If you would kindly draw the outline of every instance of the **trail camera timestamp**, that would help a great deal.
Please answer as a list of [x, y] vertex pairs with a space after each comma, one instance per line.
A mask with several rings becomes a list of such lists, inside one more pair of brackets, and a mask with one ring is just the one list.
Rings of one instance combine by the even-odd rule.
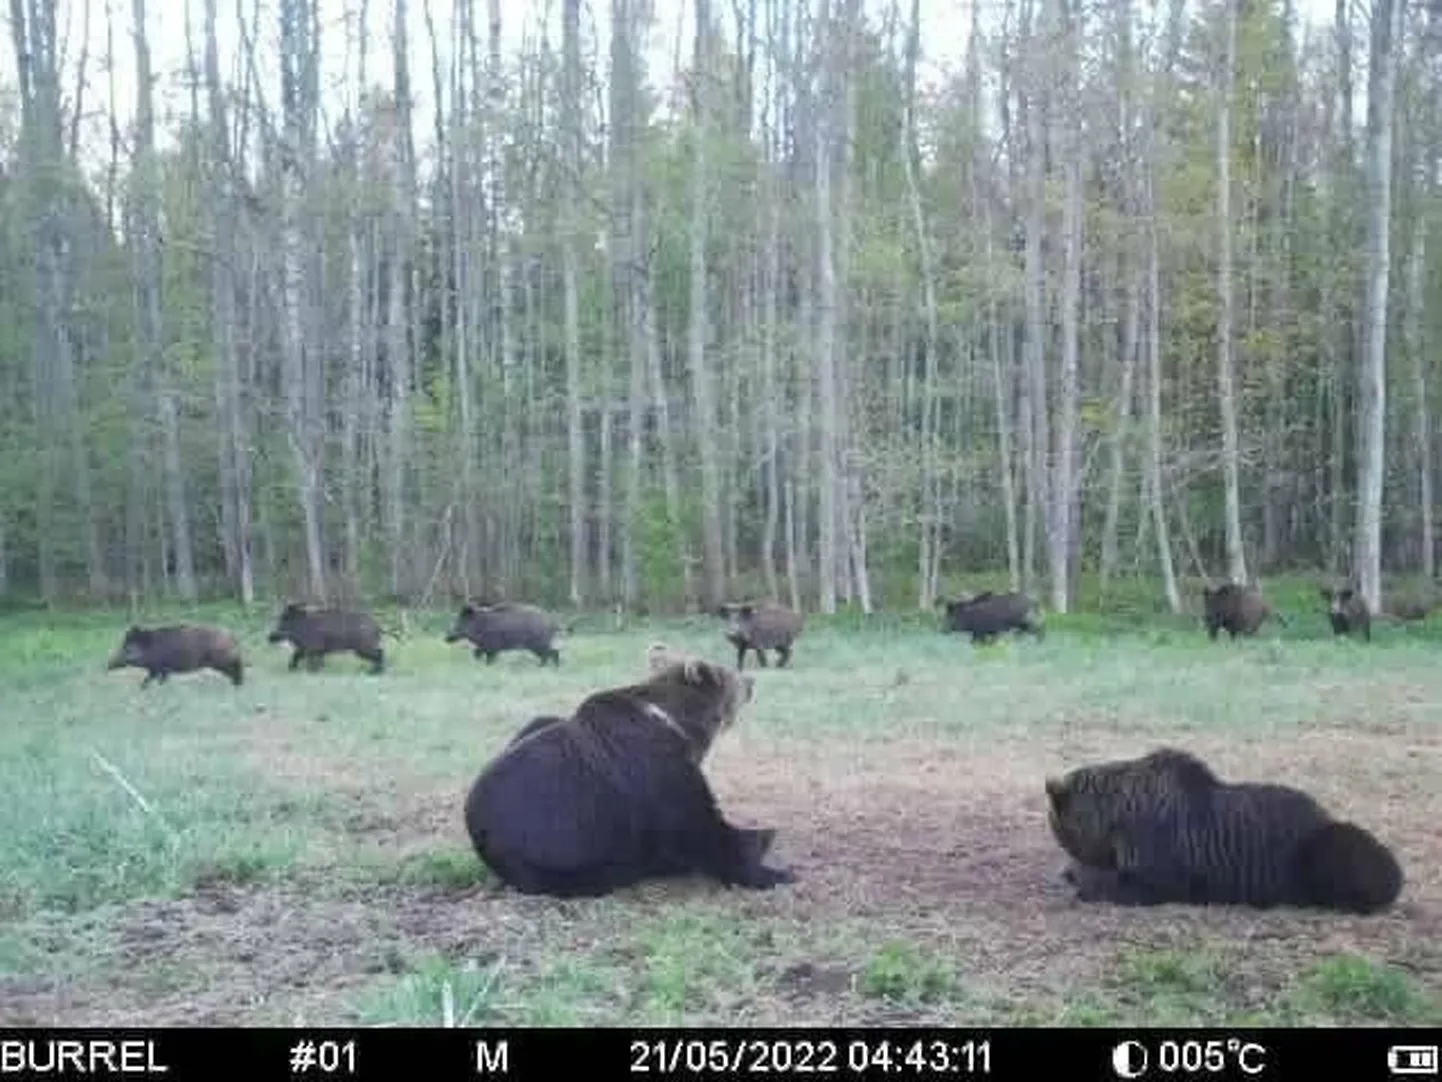
[[962, 1076], [974, 1075], [989, 1076], [992, 1070], [992, 1052], [990, 1039], [951, 1040], [938, 1038], [906, 1040], [881, 1038], [876, 1040], [850, 1042], [848, 1049], [848, 1068], [858, 1072], [879, 1072], [900, 1077], [913, 1074], [931, 1077], [939, 1074]]
[[989, 1075], [992, 1069], [990, 1040], [950, 1040], [938, 1038], [870, 1038], [832, 1039], [742, 1037], [734, 1039], [660, 1038], [630, 1042], [630, 1073], [762, 1074], [871, 1075]]

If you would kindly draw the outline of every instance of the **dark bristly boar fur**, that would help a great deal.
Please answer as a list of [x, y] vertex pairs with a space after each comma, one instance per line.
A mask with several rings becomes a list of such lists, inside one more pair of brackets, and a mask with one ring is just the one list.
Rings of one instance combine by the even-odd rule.
[[792, 872], [763, 864], [775, 830], [738, 828], [727, 822], [701, 769], [701, 761], [716, 738], [733, 724], [753, 696], [754, 678], [728, 667], [654, 648], [648, 651], [649, 677], [635, 684], [594, 692], [565, 720], [534, 719], [474, 780], [464, 804], [464, 822], [478, 857], [503, 881], [519, 892], [565, 898], [598, 897], [646, 880], [700, 873], [728, 885], [763, 890], [794, 881]]
[[1304, 790], [1273, 783], [1222, 781], [1202, 759], [1180, 749], [1163, 747], [1143, 756], [1087, 765], [1045, 782], [1051, 832], [1071, 861], [1066, 873], [1080, 901], [1139, 906], [1167, 904], [1317, 907], [1363, 915], [1385, 909], [1397, 899], [1405, 882], [1402, 868], [1391, 850], [1363, 827], [1335, 818]]
[[1254, 635], [1267, 619], [1274, 618], [1285, 627], [1289, 623], [1264, 597], [1257, 587], [1228, 582], [1215, 587], [1205, 586], [1203, 592], [1204, 615], [1203, 620], [1209, 639], [1216, 640], [1220, 631], [1226, 630], [1231, 638]]
[[542, 609], [528, 604], [504, 602], [486, 605], [472, 602], [461, 607], [453, 628], [444, 636], [447, 644], [465, 640], [472, 644], [474, 657], [484, 658], [488, 664], [494, 663], [497, 655], [503, 652], [521, 650], [532, 652], [543, 665], [547, 663], [559, 667], [561, 657], [554, 641], [559, 629], [557, 621]]
[[289, 641], [294, 647], [288, 668], [293, 672], [304, 662], [311, 671], [320, 668], [329, 653], [351, 652], [369, 663], [373, 673], [381, 673], [385, 666], [385, 655], [381, 643], [381, 629], [373, 616], [366, 612], [308, 606], [292, 602], [285, 607], [267, 641], [273, 644]]
[[1341, 636], [1358, 633], [1367, 641], [1371, 641], [1371, 613], [1363, 595], [1351, 586], [1338, 588], [1321, 587], [1319, 591], [1321, 598], [1328, 603], [1328, 614], [1331, 627], [1335, 635]]
[[996, 593], [987, 591], [974, 596], [963, 594], [956, 601], [943, 602], [944, 614], [942, 629], [945, 633], [968, 633], [973, 643], [988, 643], [1005, 633], [1028, 633], [1039, 639], [1044, 638], [1045, 630], [1039, 612], [1033, 602], [1026, 596], [1016, 592]]
[[747, 651], [755, 652], [761, 667], [768, 667], [767, 650], [774, 650], [778, 655], [778, 667], [785, 668], [790, 663], [795, 642], [804, 629], [804, 617], [787, 606], [770, 600], [758, 602], [729, 603], [719, 607], [718, 615], [727, 620], [725, 637], [737, 650], [737, 670], [743, 669]]
[[224, 675], [237, 687], [243, 683], [244, 664], [237, 641], [233, 635], [222, 629], [200, 625], [174, 625], [148, 628], [132, 625], [127, 631], [121, 644], [108, 663], [108, 671], [128, 667], [143, 668], [147, 674], [140, 686], [145, 688], [153, 682], [164, 683], [171, 674], [184, 674], [208, 669]]

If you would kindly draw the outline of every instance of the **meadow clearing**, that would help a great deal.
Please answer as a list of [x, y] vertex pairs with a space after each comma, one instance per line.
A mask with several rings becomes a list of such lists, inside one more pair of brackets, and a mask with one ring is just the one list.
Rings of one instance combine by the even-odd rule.
[[[488, 667], [441, 639], [454, 613], [407, 614], [402, 637], [386, 639], [390, 671], [375, 677], [352, 655], [333, 655], [321, 673], [285, 672], [290, 648], [265, 643], [276, 609], [214, 606], [144, 616], [214, 621], [242, 633], [250, 668], [240, 689], [207, 672], [140, 690], [141, 671], [104, 671], [129, 619], [125, 613], [0, 616], [0, 1024], [516, 1024], [1439, 1024], [1442, 1016], [1442, 615], [1411, 627], [1377, 626], [1372, 644], [1332, 639], [1319, 604], [1300, 591], [1287, 628], [1268, 623], [1254, 640], [1208, 642], [1196, 618], [1048, 617], [1048, 636], [977, 649], [924, 615], [810, 617], [790, 670], [757, 670], [756, 698], [736, 728], [718, 741], [705, 767], [727, 815], [739, 824], [778, 827], [773, 859], [798, 873], [796, 885], [758, 894], [695, 880], [652, 885], [591, 902], [523, 898], [497, 886], [470, 852], [460, 805], [473, 776], [527, 718], [571, 709], [589, 691], [638, 679], [656, 639], [732, 663], [718, 620], [579, 621], [562, 641], [559, 671], [517, 652]], [[1184, 744], [1226, 775], [1299, 784], [1397, 849], [1409, 878], [1397, 908], [1381, 917], [1169, 907], [1139, 911], [1073, 904], [1045, 818], [1044, 777], [1097, 758], [1141, 753], [1160, 743]]]

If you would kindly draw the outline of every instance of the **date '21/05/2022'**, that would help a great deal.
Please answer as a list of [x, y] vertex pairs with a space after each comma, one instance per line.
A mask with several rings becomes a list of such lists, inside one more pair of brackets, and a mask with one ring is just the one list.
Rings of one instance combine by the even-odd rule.
[[841, 1041], [826, 1039], [784, 1039], [768, 1038], [708, 1039], [663, 1038], [631, 1041], [631, 1074], [686, 1072], [800, 1073], [839, 1074], [883, 1071], [986, 1075], [991, 1073], [991, 1049], [989, 1040], [898, 1039], [878, 1038]]

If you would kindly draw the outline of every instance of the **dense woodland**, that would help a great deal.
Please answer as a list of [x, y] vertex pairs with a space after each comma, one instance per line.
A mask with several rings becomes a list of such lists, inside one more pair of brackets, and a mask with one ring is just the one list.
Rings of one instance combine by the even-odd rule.
[[[16, 68], [0, 123], [0, 596], [48, 601], [298, 597], [444, 603], [471, 594], [662, 613], [765, 593], [813, 611], [931, 606], [943, 584], [986, 571], [1066, 611], [1081, 576], [1149, 578], [1174, 609], [1186, 576], [1252, 579], [1298, 567], [1356, 578], [1374, 604], [1383, 569], [1434, 574], [1442, 380], [1442, 5], [1412, 0], [1337, 1], [1334, 22], [1308, 26], [1288, 0], [956, 0], [974, 30], [937, 88], [921, 85], [917, 0], [689, 0], [674, 41], [675, 87], [658, 90], [654, 0], [567, 0], [506, 47], [522, 9], [493, 0], [353, 0], [323, 21], [312, 0], [165, 5], [9, 0]], [[154, 70], [151, 40], [162, 24], [186, 58], [177, 72]], [[112, 71], [125, 64], [134, 100], [120, 101]], [[179, 109], [157, 106], [177, 78]]]

